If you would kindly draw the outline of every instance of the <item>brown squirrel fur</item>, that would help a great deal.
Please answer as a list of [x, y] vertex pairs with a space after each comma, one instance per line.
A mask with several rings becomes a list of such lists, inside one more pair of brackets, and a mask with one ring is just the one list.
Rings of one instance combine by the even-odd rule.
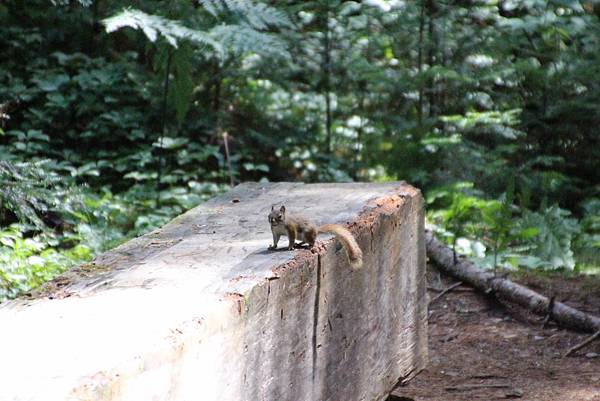
[[343, 226], [336, 224], [328, 224], [317, 227], [314, 223], [307, 219], [299, 216], [292, 216], [287, 214], [285, 206], [281, 206], [279, 209], [271, 208], [268, 218], [273, 236], [273, 245], [268, 249], [276, 249], [279, 239], [283, 234], [289, 238], [288, 250], [293, 250], [296, 239], [302, 243], [306, 243], [312, 248], [319, 233], [333, 233], [346, 250], [349, 262], [352, 269], [359, 269], [363, 265], [362, 252], [351, 232]]

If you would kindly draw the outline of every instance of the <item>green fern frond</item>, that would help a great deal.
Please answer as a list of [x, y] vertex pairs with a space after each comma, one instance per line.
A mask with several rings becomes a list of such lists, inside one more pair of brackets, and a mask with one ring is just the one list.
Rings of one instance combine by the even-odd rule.
[[287, 15], [283, 12], [275, 8], [262, 3], [258, 3], [243, 10], [245, 16], [251, 26], [256, 29], [261, 30], [267, 29], [269, 27], [291, 27], [292, 25]]
[[232, 53], [236, 55], [241, 55], [247, 53], [255, 53], [277, 57], [288, 58], [290, 57], [285, 44], [273, 35], [255, 30], [248, 26], [244, 25], [220, 25], [213, 28], [209, 33], [216, 38], [222, 43], [224, 48], [228, 49]]
[[47, 166], [48, 161], [43, 161], [24, 163], [12, 163], [5, 161], [0, 161], [0, 211], [8, 210], [14, 213], [20, 221], [32, 224], [38, 228], [43, 228], [44, 225], [38, 214], [45, 212], [51, 207], [62, 204], [62, 196], [65, 192], [62, 178]]
[[[70, 4], [70, 0], [51, 0], [51, 3], [56, 6], [63, 6], [68, 5]], [[78, 0], [78, 3], [84, 7], [89, 7], [93, 2], [93, 0]]]
[[216, 11], [217, 13], [221, 13], [229, 11], [234, 11], [247, 6], [251, 4], [251, 0], [199, 0], [199, 3], [204, 7]]
[[263, 3], [257, 3], [247, 0], [199, 0], [199, 2], [207, 12], [216, 17], [222, 14], [232, 14], [236, 16], [245, 23], [257, 30], [264, 30], [270, 27], [291, 27], [292, 24], [287, 15], [276, 8]]
[[208, 0], [199, 0], [198, 3], [210, 14], [215, 17], [217, 17], [221, 11], [222, 13], [223, 11], [220, 1]]
[[142, 30], [148, 39], [152, 42], [156, 42], [158, 34], [162, 35], [169, 44], [177, 48], [177, 40], [188, 40], [203, 45], [209, 46], [220, 54], [223, 52], [221, 45], [210, 35], [205, 32], [191, 29], [186, 27], [175, 21], [159, 16], [147, 14], [139, 10], [131, 9], [126, 9], [117, 14], [102, 21], [109, 33], [125, 27], [129, 27]]

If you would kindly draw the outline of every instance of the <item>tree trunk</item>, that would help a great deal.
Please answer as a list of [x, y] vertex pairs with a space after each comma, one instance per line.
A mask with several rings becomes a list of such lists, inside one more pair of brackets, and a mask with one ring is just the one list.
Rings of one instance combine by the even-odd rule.
[[167, 105], [170, 80], [170, 76], [172, 61], [174, 50], [169, 48], [167, 62], [165, 70], [165, 76], [164, 83], [162, 104], [161, 129], [158, 140], [159, 144], [158, 151], [158, 161], [156, 183], [156, 197], [155, 201], [157, 209], [160, 206], [160, 187], [162, 172], [164, 153], [163, 144], [163, 140], [166, 134]]
[[[421, 80], [421, 75], [423, 68], [423, 59], [424, 37], [425, 11], [425, 0], [421, 0], [420, 5], [419, 27], [418, 42], [418, 61], [417, 59], [418, 67], [419, 79]], [[419, 128], [422, 128], [423, 112], [423, 103], [424, 91], [423, 84], [420, 80], [419, 86], [418, 101], [417, 112], [418, 124]]]
[[[429, 0], [427, 9], [428, 17], [428, 62], [428, 68], [432, 68], [436, 62], [437, 42], [437, 35], [435, 27], [436, 7], [435, 0]], [[427, 85], [429, 109], [429, 117], [437, 116], [436, 105], [436, 101], [437, 95], [435, 89], [435, 83], [433, 77], [429, 77]]]
[[585, 313], [559, 302], [551, 303], [549, 298], [505, 278], [495, 276], [491, 273], [479, 270], [470, 262], [459, 259], [457, 263], [453, 263], [453, 253], [451, 249], [436, 239], [430, 231], [426, 231], [425, 237], [426, 241], [427, 255], [441, 271], [459, 280], [464, 282], [485, 293], [491, 293], [504, 300], [515, 303], [535, 313], [542, 315], [550, 315], [551, 319], [560, 325], [574, 329], [593, 333], [600, 330], [600, 318]]
[[326, 150], [329, 155], [332, 151], [332, 134], [331, 129], [332, 121], [331, 110], [330, 87], [331, 64], [330, 43], [329, 16], [330, 10], [328, 2], [325, 2], [324, 22], [323, 55], [324, 89], [323, 87], [326, 106]]

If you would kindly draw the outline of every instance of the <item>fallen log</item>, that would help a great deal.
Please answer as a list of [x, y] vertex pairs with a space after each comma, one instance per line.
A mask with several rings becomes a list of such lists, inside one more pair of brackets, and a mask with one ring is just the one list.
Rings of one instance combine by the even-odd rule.
[[427, 255], [441, 271], [485, 293], [493, 294], [499, 298], [519, 305], [539, 315], [547, 315], [559, 325], [569, 328], [592, 333], [600, 331], [600, 318], [583, 312], [557, 301], [553, 302], [548, 298], [528, 288], [503, 277], [496, 276], [492, 273], [480, 270], [470, 262], [460, 258], [454, 263], [453, 251], [434, 237], [432, 231], [426, 230], [425, 234]]

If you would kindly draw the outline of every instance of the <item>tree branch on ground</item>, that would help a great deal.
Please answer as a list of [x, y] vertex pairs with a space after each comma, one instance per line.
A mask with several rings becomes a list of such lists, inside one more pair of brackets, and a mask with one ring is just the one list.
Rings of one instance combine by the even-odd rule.
[[482, 271], [474, 266], [471, 262], [461, 259], [455, 265], [453, 259], [453, 253], [451, 249], [435, 238], [431, 231], [425, 230], [427, 254], [441, 271], [459, 280], [472, 286], [482, 292], [519, 305], [537, 314], [545, 316], [549, 314], [556, 323], [567, 328], [594, 333], [600, 330], [600, 318], [583, 312], [555, 300], [550, 311], [550, 299], [526, 287], [501, 277], [496, 277], [491, 273]]

